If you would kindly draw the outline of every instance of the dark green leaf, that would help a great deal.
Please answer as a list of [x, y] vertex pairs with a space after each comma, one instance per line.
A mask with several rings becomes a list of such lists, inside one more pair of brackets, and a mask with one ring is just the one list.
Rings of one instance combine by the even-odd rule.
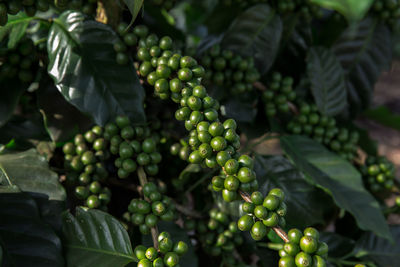
[[381, 72], [389, 66], [392, 57], [391, 46], [391, 37], [389, 29], [385, 26], [369, 18], [362, 21], [354, 27], [350, 27], [342, 34], [333, 47], [334, 51], [343, 67], [347, 76], [347, 87], [350, 112], [355, 114], [368, 107], [371, 101], [374, 86]]
[[255, 159], [255, 169], [260, 187], [260, 191], [265, 195], [273, 188], [281, 188], [285, 193], [285, 202], [288, 208], [286, 218], [289, 226], [304, 227], [324, 222], [323, 217], [324, 211], [331, 200], [326, 197], [322, 191], [309, 184], [304, 178], [302, 174], [286, 159], [281, 156], [257, 156]]
[[254, 57], [256, 65], [261, 74], [266, 73], [273, 64], [278, 51], [282, 32], [282, 24], [281, 20], [267, 4], [259, 4], [248, 9], [235, 19], [225, 34], [222, 42], [222, 46], [240, 54], [247, 57]]
[[235, 119], [236, 121], [245, 123], [249, 123], [253, 122], [257, 114], [257, 112], [256, 103], [250, 102], [243, 99], [244, 98], [240, 99], [235, 97], [230, 97], [224, 104], [221, 108], [221, 109], [223, 116]]
[[134, 260], [132, 248], [128, 234], [119, 221], [107, 213], [97, 210], [87, 210], [77, 207], [75, 217], [69, 212], [64, 213], [63, 218], [63, 242], [66, 252], [67, 265], [76, 267], [85, 266], [123, 266]]
[[7, 47], [10, 49], [14, 48], [19, 41], [25, 34], [27, 28], [30, 22], [30, 21], [34, 19], [33, 17], [28, 17], [24, 12], [20, 12], [16, 15], [8, 15], [8, 20], [7, 24], [3, 27], [0, 27], [0, 43], [8, 34], [9, 36]]
[[385, 239], [379, 237], [371, 233], [366, 233], [357, 241], [355, 249], [356, 256], [363, 259], [372, 260], [380, 266], [398, 266], [400, 259], [400, 225], [395, 225], [390, 227], [391, 233], [395, 242], [394, 244]]
[[79, 111], [78, 109], [66, 101], [65, 99], [57, 89], [52, 82], [41, 87], [37, 92], [37, 102], [43, 117], [46, 128], [52, 140], [56, 142], [61, 141], [66, 141], [72, 138], [76, 134], [85, 130], [88, 126], [92, 124], [90, 119]]
[[383, 216], [378, 203], [365, 189], [362, 182], [361, 175], [349, 162], [343, 159], [338, 155], [329, 151], [322, 145], [306, 137], [293, 135], [295, 136], [285, 136], [281, 138], [281, 143], [283, 148], [299, 169], [307, 175], [316, 184], [331, 194], [336, 204], [353, 215], [356, 220], [359, 227], [364, 230], [371, 231], [384, 238], [391, 239], [389, 229]]
[[380, 106], [373, 109], [368, 110], [364, 113], [368, 118], [376, 121], [382, 124], [383, 125], [390, 127], [397, 130], [400, 130], [400, 115], [395, 114], [385, 106]]
[[[18, 80], [8, 80], [6, 86], [5, 84], [0, 87], [2, 87], [0, 91], [0, 127], [4, 125], [10, 118], [14, 112], [15, 109], [23, 92], [26, 90], [26, 87], [21, 84]], [[4, 81], [0, 82], [4, 84]]]
[[[180, 228], [179, 226], [172, 222], [159, 221], [158, 228], [160, 233], [163, 231], [170, 233], [173, 242], [181, 241], [185, 242], [188, 246], [188, 250], [186, 254], [185, 254], [180, 258], [179, 265], [183, 267], [185, 266], [196, 267], [198, 266], [198, 261], [197, 256], [193, 247], [190, 239], [187, 234], [185, 230]], [[143, 244], [146, 246], [154, 246], [150, 235], [144, 235], [143, 238]]]
[[131, 21], [132, 24], [135, 20], [142, 7], [144, 0], [123, 0], [126, 5], [128, 8], [132, 16]]
[[22, 266], [43, 267], [47, 266], [51, 267], [64, 266], [64, 261], [62, 255], [62, 248], [60, 240], [52, 230], [42, 221], [35, 201], [25, 193], [14, 193], [10, 190], [3, 188], [0, 192], [0, 237], [4, 252], [4, 266]]
[[364, 1], [356, 0], [312, 0], [310, 1], [321, 6], [325, 8], [332, 9], [337, 11], [343, 15], [350, 21], [354, 21], [362, 19], [366, 13], [373, 2], [373, 0], [362, 0]]
[[64, 189], [58, 180], [58, 175], [49, 169], [48, 164], [44, 157], [40, 156], [33, 148], [24, 152], [0, 155], [0, 184], [16, 185], [23, 191], [41, 193], [47, 195], [50, 200], [65, 200], [66, 196]]
[[327, 243], [329, 248], [329, 257], [336, 258], [340, 258], [345, 256], [351, 252], [354, 248], [355, 244], [355, 241], [351, 239], [332, 232], [322, 232], [320, 235], [320, 240]]
[[321, 47], [314, 47], [309, 50], [307, 61], [307, 71], [308, 77], [311, 83], [311, 91], [314, 97], [315, 102], [322, 113], [328, 116], [334, 116], [342, 112], [347, 106], [347, 98], [346, 89], [343, 71], [341, 66], [335, 55], [328, 49]]
[[48, 46], [49, 62], [48, 71], [58, 89], [68, 101], [82, 111], [90, 114], [98, 125], [103, 125], [122, 113], [128, 115], [133, 123], [141, 123], [145, 121], [143, 106], [144, 92], [132, 63], [125, 65], [120, 65], [116, 63], [113, 44], [120, 39], [115, 32], [108, 26], [91, 20], [86, 20], [84, 15], [77, 12], [67, 11], [54, 21], [48, 36]]

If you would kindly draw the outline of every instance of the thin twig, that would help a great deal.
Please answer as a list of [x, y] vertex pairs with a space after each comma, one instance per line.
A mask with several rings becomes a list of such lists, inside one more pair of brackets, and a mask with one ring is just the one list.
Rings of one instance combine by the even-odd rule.
[[267, 87], [262, 84], [262, 83], [258, 81], [253, 83], [253, 87], [254, 87], [259, 90], [262, 91], [266, 91], [267, 89]]
[[177, 210], [181, 213], [188, 216], [193, 218], [197, 218], [199, 219], [203, 218], [202, 214], [194, 210], [192, 210], [182, 205], [175, 203], [174, 202], [175, 206], [176, 210]]
[[[137, 171], [138, 176], [140, 183], [142, 187], [148, 182], [147, 179], [146, 173], [144, 171], [142, 167], [139, 167]], [[159, 236], [158, 228], [159, 227], [155, 226], [151, 228], [151, 233], [154, 247], [157, 249], [158, 249], [158, 234]], [[151, 201], [146, 197], [144, 195], [144, 197], [146, 201]]]

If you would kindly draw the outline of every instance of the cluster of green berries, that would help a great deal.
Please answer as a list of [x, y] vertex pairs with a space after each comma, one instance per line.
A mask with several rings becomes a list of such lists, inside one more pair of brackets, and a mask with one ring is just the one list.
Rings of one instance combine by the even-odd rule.
[[214, 191], [218, 192], [220, 191], [222, 192], [222, 196], [225, 201], [230, 202], [239, 198], [239, 190], [246, 192], [252, 192], [258, 189], [258, 182], [256, 179], [256, 175], [253, 169], [254, 165], [253, 159], [247, 155], [236, 155], [232, 158], [230, 155], [225, 153], [225, 151], [217, 152], [216, 161], [221, 165], [222, 169], [220, 174], [212, 178], [211, 187]]
[[289, 242], [285, 243], [279, 253], [280, 256], [279, 267], [326, 267], [326, 260], [328, 253], [328, 246], [325, 242], [319, 241], [319, 232], [315, 228], [309, 227], [304, 230], [303, 233], [297, 229], [292, 229], [288, 232], [288, 236]]
[[150, 3], [151, 4], [160, 8], [162, 8], [168, 11], [168, 10], [172, 9], [175, 5], [177, 1], [178, 0], [151, 0]]
[[251, 5], [261, 4], [264, 3], [268, 3], [269, 0], [223, 0], [223, 3], [228, 6], [234, 5], [238, 5], [243, 8], [243, 7], [247, 7]]
[[239, 231], [236, 223], [230, 221], [228, 215], [216, 209], [211, 209], [209, 213], [210, 218], [207, 222], [203, 220], [198, 222], [196, 229], [198, 234], [199, 240], [203, 247], [204, 251], [213, 256], [219, 256], [222, 254], [226, 253], [230, 254], [237, 247], [243, 244], [244, 240]]
[[25, 39], [20, 41], [16, 48], [11, 50], [5, 50], [0, 52], [0, 81], [7, 79], [13, 79], [18, 78], [21, 82], [25, 83], [29, 83], [33, 81], [35, 76], [34, 75], [39, 65], [38, 57], [36, 51], [35, 47], [33, 43], [30, 39]]
[[390, 25], [390, 26], [394, 26], [400, 17], [400, 2], [397, 0], [375, 0], [372, 6], [371, 10], [372, 14], [379, 18], [382, 21]]
[[299, 114], [290, 121], [287, 126], [288, 131], [294, 134], [300, 134], [308, 136], [318, 142], [323, 144], [331, 150], [337, 153], [344, 158], [351, 161], [357, 156], [357, 146], [359, 138], [358, 132], [354, 131], [350, 131], [346, 128], [339, 128], [336, 124], [336, 120], [332, 117], [330, 117], [320, 114], [316, 105], [312, 104], [302, 103], [299, 107]]
[[205, 68], [206, 70], [204, 78], [206, 84], [213, 84], [230, 88], [230, 93], [237, 94], [243, 93], [247, 91], [251, 91], [253, 88], [253, 83], [259, 80], [260, 75], [254, 65], [254, 60], [251, 58], [243, 58], [239, 55], [236, 55], [230, 50], [221, 49], [220, 45], [216, 44], [206, 51], [205, 55], [202, 55], [201, 59], [201, 63]]
[[158, 237], [158, 249], [152, 247], [146, 248], [145, 246], [141, 245], [136, 246], [134, 250], [134, 255], [137, 259], [138, 264], [136, 265], [139, 267], [161, 267], [165, 266], [170, 267], [179, 266], [180, 257], [186, 253], [188, 249], [188, 245], [183, 241], [173, 242], [169, 233], [167, 232], [161, 232]]
[[161, 162], [162, 158], [161, 154], [157, 150], [158, 137], [152, 135], [151, 129], [148, 127], [137, 126], [135, 127], [131, 126], [131, 122], [127, 116], [117, 116], [115, 122], [116, 123], [107, 123], [105, 126], [104, 138], [110, 142], [109, 150], [111, 154], [115, 156], [114, 166], [118, 168], [117, 175], [119, 178], [124, 179], [137, 170], [138, 166], [142, 166], [148, 175], [153, 176], [157, 174], [159, 170], [158, 165]]
[[164, 190], [160, 190], [153, 182], [147, 182], [143, 187], [143, 194], [146, 199], [132, 199], [128, 207], [128, 211], [130, 212], [130, 222], [139, 227], [140, 232], [143, 234], [149, 234], [151, 228], [156, 226], [159, 220], [166, 221], [172, 221], [175, 216], [175, 207], [171, 199], [163, 194]]
[[278, 13], [285, 15], [296, 13], [300, 15], [301, 17], [307, 21], [311, 21], [314, 18], [322, 18], [323, 16], [323, 12], [321, 8], [317, 5], [313, 3], [309, 0], [269, 0], [270, 4], [278, 11]]
[[262, 99], [265, 104], [265, 110], [267, 117], [272, 117], [276, 115], [278, 111], [284, 113], [288, 113], [290, 109], [288, 103], [289, 101], [292, 102], [296, 99], [296, 92], [292, 89], [293, 81], [293, 77], [283, 77], [279, 72], [274, 72], [272, 75], [271, 80], [268, 85], [266, 90], [262, 93]]
[[88, 15], [92, 15], [92, 16], [96, 14], [97, 6], [97, 0], [54, 0], [54, 5], [59, 9], [64, 10], [69, 9], [76, 10]]
[[75, 194], [78, 199], [84, 200], [87, 207], [92, 208], [100, 208], [104, 209], [110, 200], [111, 194], [110, 190], [106, 187], [102, 187], [101, 182], [104, 182], [107, 178], [109, 174], [106, 168], [105, 162], [110, 156], [107, 147], [107, 142], [103, 136], [103, 129], [99, 126], [94, 126], [91, 130], [87, 131], [84, 135], [80, 134], [76, 135], [73, 142], [66, 143], [63, 147], [63, 151], [65, 155], [65, 161], [64, 163], [67, 170], [70, 171], [69, 177], [73, 177], [73, 182], [78, 185], [75, 188]]
[[170, 151], [171, 155], [175, 156], [179, 156], [183, 161], [188, 161], [190, 153], [192, 151], [189, 145], [187, 140], [181, 139], [179, 143], [175, 143], [170, 146]]
[[23, 10], [29, 16], [34, 16], [37, 11], [41, 11], [44, 12], [48, 10], [50, 5], [50, 0], [0, 0], [0, 26], [4, 26], [7, 23], [8, 19], [8, 14], [12, 15], [16, 15], [19, 12]]
[[118, 25], [116, 30], [119, 36], [120, 36], [120, 40], [114, 43], [113, 47], [116, 53], [116, 62], [121, 65], [125, 65], [129, 62], [130, 54], [136, 47], [139, 41], [143, 42], [143, 38], [148, 35], [148, 28], [144, 26], [140, 25], [136, 27], [132, 30], [128, 29], [128, 24], [123, 22]]
[[287, 212], [287, 208], [284, 202], [284, 192], [278, 188], [273, 188], [264, 199], [263, 195], [258, 191], [251, 193], [251, 202], [244, 202], [242, 205], [242, 211], [246, 214], [239, 218], [237, 224], [240, 231], [249, 231], [253, 239], [257, 241], [263, 239], [268, 234], [269, 228], [280, 226], [284, 227], [286, 224], [284, 217]]
[[361, 167], [361, 172], [366, 183], [368, 187], [372, 192], [376, 192], [381, 191], [385, 189], [390, 190], [394, 185], [395, 172], [395, 168], [394, 164], [387, 159], [388, 158], [382, 156], [378, 157], [373, 156], [369, 156], [366, 160], [365, 165]]

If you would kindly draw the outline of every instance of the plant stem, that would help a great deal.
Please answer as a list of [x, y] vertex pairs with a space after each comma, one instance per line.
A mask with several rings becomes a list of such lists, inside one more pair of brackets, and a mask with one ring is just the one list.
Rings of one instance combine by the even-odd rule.
[[283, 244], [279, 243], [274, 243], [271, 242], [267, 243], [257, 243], [258, 246], [263, 247], [269, 248], [269, 249], [278, 251], [282, 249], [283, 248]]
[[[146, 173], [144, 171], [142, 167], [139, 167], [137, 171], [138, 176], [140, 183], [142, 187], [148, 182], [147, 179]], [[158, 249], [158, 234], [159, 236], [158, 228], [159, 227], [155, 226], [151, 228], [151, 233], [154, 247], [157, 249]], [[143, 195], [143, 196], [146, 201], [150, 201], [148, 198]]]
[[183, 214], [184, 214], [190, 217], [195, 218], [199, 218], [197, 219], [203, 218], [202, 214], [194, 210], [188, 208], [182, 205], [175, 203], [174, 202], [175, 206], [176, 210], [177, 210]]

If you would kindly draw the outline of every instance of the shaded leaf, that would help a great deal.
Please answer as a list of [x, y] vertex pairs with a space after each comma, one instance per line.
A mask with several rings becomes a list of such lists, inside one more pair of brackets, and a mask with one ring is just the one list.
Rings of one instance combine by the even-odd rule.
[[380, 266], [398, 266], [400, 259], [400, 225], [395, 225], [390, 227], [391, 233], [393, 237], [395, 243], [394, 244], [385, 239], [381, 238], [377, 236], [372, 233], [366, 233], [357, 241], [355, 249], [356, 256], [363, 259], [372, 260]]
[[338, 155], [329, 151], [322, 145], [306, 137], [294, 135], [292, 136], [285, 136], [281, 138], [282, 147], [299, 169], [307, 175], [316, 184], [331, 194], [336, 204], [353, 215], [361, 229], [368, 231], [372, 231], [378, 235], [387, 239], [391, 239], [388, 226], [377, 202], [369, 192], [365, 190], [362, 182], [361, 175], [350, 163], [342, 158]]
[[48, 164], [44, 157], [40, 156], [34, 149], [32, 149], [18, 153], [0, 155], [0, 184], [5, 184], [16, 185], [23, 191], [41, 193], [48, 196], [50, 200], [65, 200], [66, 196], [64, 189], [58, 180], [58, 175], [49, 169]]
[[21, 96], [26, 89], [26, 87], [21, 84], [18, 80], [8, 80], [7, 83], [3, 81], [0, 81], [0, 127], [7, 123], [10, 118], [14, 112], [17, 105]]
[[347, 77], [346, 87], [347, 87], [350, 112], [355, 114], [368, 107], [371, 101], [374, 86], [381, 72], [389, 66], [392, 57], [391, 46], [391, 37], [389, 29], [385, 26], [376, 22], [370, 18], [362, 21], [354, 27], [349, 27], [339, 38], [333, 47], [334, 52], [342, 65]]
[[67, 212], [63, 214], [63, 243], [65, 247], [67, 265], [76, 267], [83, 266], [123, 266], [134, 260], [132, 249], [128, 234], [119, 221], [107, 213], [97, 210], [90, 209], [86, 210], [79, 207], [76, 210], [75, 218], [71, 213]]
[[312, 0], [310, 1], [321, 6], [328, 9], [332, 9], [337, 11], [347, 18], [350, 21], [354, 21], [362, 19], [367, 12], [374, 0], [366, 0], [362, 1], [358, 0]]
[[24, 266], [53, 267], [64, 266], [64, 261], [62, 255], [62, 249], [61, 242], [54, 232], [41, 220], [38, 208], [34, 200], [25, 193], [11, 193], [16, 190], [10, 190], [6, 193], [7, 190], [0, 190], [0, 237], [4, 253], [4, 266]]
[[46, 128], [52, 140], [56, 142], [61, 141], [66, 141], [72, 138], [76, 134], [85, 130], [88, 126], [92, 124], [91, 120], [83, 114], [75, 107], [66, 101], [65, 99], [57, 89], [52, 82], [40, 88], [36, 91], [38, 105], [41, 111]]
[[309, 50], [307, 60], [307, 71], [308, 77], [311, 83], [311, 91], [314, 97], [315, 102], [317, 105], [320, 112], [328, 116], [334, 116], [342, 112], [347, 106], [347, 98], [346, 89], [343, 71], [341, 66], [335, 55], [329, 50], [322, 47], [314, 47]]
[[142, 7], [144, 0], [123, 0], [126, 5], [128, 8], [132, 16], [131, 21], [132, 24], [135, 20]]
[[113, 44], [120, 39], [115, 32], [108, 26], [92, 20], [86, 20], [84, 15], [78, 12], [67, 11], [54, 21], [50, 29], [47, 44], [49, 59], [48, 72], [55, 82], [56, 87], [70, 103], [74, 105], [83, 112], [89, 113], [94, 119], [96, 123], [103, 126], [107, 122], [112, 120], [118, 115], [124, 114], [128, 115], [133, 123], [141, 123], [145, 121], [145, 117], [143, 108], [144, 92], [132, 63], [125, 65], [120, 65], [116, 63]]
[[14, 48], [16, 45], [25, 34], [27, 28], [30, 22], [35, 18], [31, 17], [28, 17], [24, 12], [20, 12], [16, 15], [8, 15], [8, 21], [6, 25], [2, 27], [0, 27], [0, 42], [8, 35], [9, 37], [7, 47], [10, 49]]
[[260, 191], [265, 195], [273, 188], [281, 188], [285, 193], [285, 202], [288, 206], [286, 218], [288, 225], [296, 227], [305, 227], [324, 222], [323, 217], [324, 211], [329, 204], [330, 198], [324, 197], [324, 193], [308, 183], [303, 176], [288, 160], [281, 156], [256, 156], [255, 161], [255, 170], [257, 174], [257, 178], [260, 186]]
[[221, 107], [221, 112], [223, 116], [227, 117], [232, 118], [239, 122], [249, 123], [253, 122], [257, 114], [257, 108], [255, 104], [255, 103], [247, 101], [247, 100], [236, 98], [238, 97], [230, 97]]
[[243, 56], [250, 57], [254, 57], [256, 66], [261, 74], [266, 73], [273, 64], [278, 51], [279, 46], [282, 33], [282, 23], [280, 18], [267, 4], [259, 4], [248, 9], [236, 18], [232, 23], [226, 32], [222, 42], [222, 46], [227, 49], [229, 49]]
[[355, 241], [351, 239], [332, 232], [321, 232], [320, 235], [320, 240], [327, 243], [329, 248], [329, 257], [338, 258], [344, 257], [345, 256], [350, 253], [354, 249], [355, 245]]
[[363, 114], [370, 119], [374, 120], [379, 123], [397, 130], [400, 130], [400, 115], [396, 114], [393, 113], [388, 107], [384, 106], [381, 106], [368, 110]]

